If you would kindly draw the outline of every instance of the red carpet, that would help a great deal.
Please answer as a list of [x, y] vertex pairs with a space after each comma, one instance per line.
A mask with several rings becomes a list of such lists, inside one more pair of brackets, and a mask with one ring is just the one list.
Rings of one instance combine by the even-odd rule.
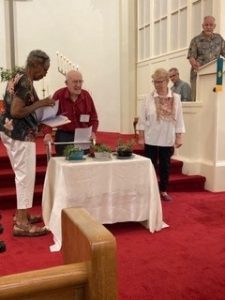
[[[53, 242], [51, 233], [45, 236], [35, 238], [31, 238], [15, 237], [11, 235], [13, 225], [12, 222], [12, 217], [16, 209], [8, 209], [1, 211], [2, 217], [1, 222], [4, 227], [4, 232], [0, 236], [0, 240], [4, 240], [6, 244], [7, 250], [6, 252], [0, 254], [0, 275], [4, 275], [26, 271], [40, 269], [49, 266], [54, 266], [62, 264], [62, 256], [60, 252], [54, 253], [49, 253], [49, 247]], [[42, 208], [38, 207], [33, 207], [32, 212], [40, 214]]]
[[[143, 300], [147, 299], [164, 300], [225, 300], [225, 275], [224, 271], [225, 261], [225, 193], [216, 193], [202, 192], [200, 193], [172, 193], [174, 200], [170, 203], [163, 203], [164, 219], [171, 227], [155, 234], [151, 234], [138, 223], [126, 223], [107, 225], [108, 229], [116, 236], [118, 249], [118, 274], [119, 300]], [[15, 238], [11, 236], [13, 210], [4, 210], [2, 222], [6, 228], [1, 238], [7, 242], [7, 252], [0, 254], [0, 275], [52, 266], [63, 263], [60, 253], [50, 253], [48, 248], [52, 241], [51, 235], [39, 238]], [[39, 206], [33, 210], [40, 211]]]
[[225, 276], [224, 272], [225, 262], [225, 193], [220, 194], [200, 193], [191, 194], [186, 193], [173, 194], [174, 199], [173, 203], [165, 203], [164, 208], [164, 220], [170, 224], [170, 228], [164, 230], [156, 234], [151, 235], [145, 230], [135, 224], [116, 225], [110, 230], [117, 236], [119, 264], [119, 283], [120, 299], [130, 299], [181, 300], [179, 299], [192, 300], [220, 300], [225, 299]]

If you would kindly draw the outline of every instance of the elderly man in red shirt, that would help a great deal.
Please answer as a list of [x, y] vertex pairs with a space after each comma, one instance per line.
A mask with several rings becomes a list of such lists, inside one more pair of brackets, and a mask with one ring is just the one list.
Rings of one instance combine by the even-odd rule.
[[61, 114], [67, 116], [71, 122], [62, 126], [58, 127], [55, 135], [56, 149], [56, 155], [62, 156], [66, 145], [57, 145], [57, 142], [70, 142], [74, 141], [74, 133], [76, 128], [83, 128], [92, 127], [92, 133], [91, 138], [95, 140], [95, 134], [97, 130], [99, 122], [95, 106], [92, 98], [88, 92], [82, 88], [83, 80], [82, 75], [79, 71], [71, 70], [66, 75], [66, 87], [60, 89], [55, 92], [52, 99], [59, 100], [59, 107], [58, 114]]

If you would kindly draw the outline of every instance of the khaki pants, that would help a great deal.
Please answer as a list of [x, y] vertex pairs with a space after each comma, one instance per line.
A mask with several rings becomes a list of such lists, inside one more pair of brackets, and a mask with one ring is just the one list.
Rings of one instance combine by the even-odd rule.
[[36, 144], [33, 142], [14, 140], [9, 137], [2, 132], [0, 133], [3, 144], [6, 148], [10, 161], [13, 170], [15, 175], [15, 179], [17, 199], [17, 209], [24, 209], [31, 208], [33, 203], [34, 186], [35, 182], [36, 168]]

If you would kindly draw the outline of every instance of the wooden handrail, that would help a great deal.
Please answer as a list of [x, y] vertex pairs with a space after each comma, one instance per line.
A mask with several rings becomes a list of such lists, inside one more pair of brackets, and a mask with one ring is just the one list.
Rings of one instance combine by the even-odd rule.
[[32, 271], [11, 275], [0, 277], [0, 299], [24, 299], [24, 297], [29, 297], [26, 299], [30, 299], [30, 295], [42, 291], [43, 293], [47, 291], [49, 292], [59, 290], [73, 286], [83, 286], [87, 285], [88, 281], [88, 267], [87, 263], [83, 262], [83, 263], [72, 264], [43, 269], [43, 270]]

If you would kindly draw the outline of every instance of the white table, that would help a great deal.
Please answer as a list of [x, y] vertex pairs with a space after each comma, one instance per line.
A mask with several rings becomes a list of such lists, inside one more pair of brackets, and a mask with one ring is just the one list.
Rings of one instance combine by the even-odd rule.
[[147, 221], [150, 232], [159, 231], [163, 227], [161, 202], [158, 189], [158, 185], [154, 169], [150, 160], [144, 157], [137, 155], [133, 155], [132, 159], [118, 159], [113, 155], [111, 160], [103, 161], [98, 161], [91, 158], [87, 158], [82, 161], [68, 161], [63, 157], [52, 157], [48, 164], [44, 185], [42, 202], [43, 208], [43, 218], [46, 226], [50, 229], [54, 236], [55, 246], [50, 250], [57, 251], [61, 248], [61, 209], [69, 207], [84, 207], [94, 217], [103, 224], [130, 221]]

